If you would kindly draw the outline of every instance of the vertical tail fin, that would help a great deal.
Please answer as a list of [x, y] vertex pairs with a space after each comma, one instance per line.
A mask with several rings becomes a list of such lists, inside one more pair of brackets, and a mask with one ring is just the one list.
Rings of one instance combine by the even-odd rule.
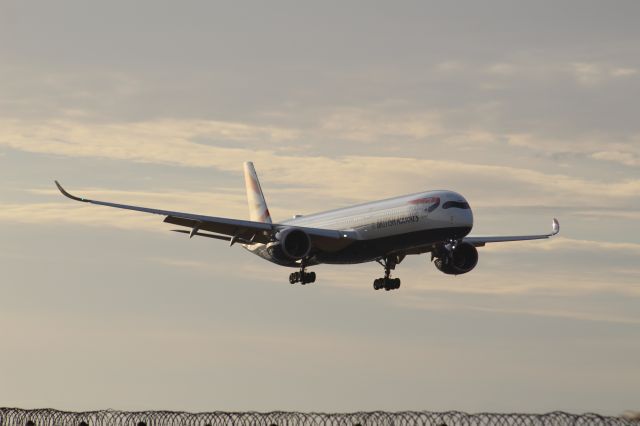
[[254, 167], [253, 162], [244, 162], [244, 175], [249, 208], [250, 216], [250, 220], [259, 222], [272, 223], [271, 217]]

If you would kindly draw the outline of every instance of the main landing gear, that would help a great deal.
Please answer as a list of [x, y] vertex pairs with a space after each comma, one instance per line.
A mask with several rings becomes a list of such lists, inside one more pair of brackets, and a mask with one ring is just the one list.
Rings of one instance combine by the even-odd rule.
[[401, 282], [399, 278], [394, 279], [390, 278], [390, 273], [402, 259], [398, 257], [387, 257], [376, 261], [383, 266], [385, 270], [385, 274], [384, 278], [379, 278], [374, 280], [373, 286], [374, 290], [384, 289], [388, 291], [401, 288], [400, 287]]
[[303, 285], [315, 282], [316, 278], [316, 272], [306, 272], [304, 262], [301, 267], [299, 272], [295, 272], [290, 274], [289, 281], [291, 284], [300, 283]]

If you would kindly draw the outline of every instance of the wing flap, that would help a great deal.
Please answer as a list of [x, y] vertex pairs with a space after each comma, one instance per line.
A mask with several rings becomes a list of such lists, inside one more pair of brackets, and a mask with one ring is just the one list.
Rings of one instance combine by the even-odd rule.
[[223, 223], [219, 221], [201, 220], [196, 220], [187, 217], [171, 216], [165, 216], [164, 222], [172, 224], [216, 233], [231, 236], [262, 243], [266, 243], [270, 242], [272, 229], [267, 230], [247, 225], [243, 223], [237, 224]]
[[221, 235], [210, 234], [206, 233], [194, 232], [186, 230], [180, 229], [173, 229], [172, 232], [180, 233], [189, 235], [190, 237], [193, 236], [198, 236], [221, 240], [226, 241], [231, 241], [232, 239], [233, 238], [227, 236]]

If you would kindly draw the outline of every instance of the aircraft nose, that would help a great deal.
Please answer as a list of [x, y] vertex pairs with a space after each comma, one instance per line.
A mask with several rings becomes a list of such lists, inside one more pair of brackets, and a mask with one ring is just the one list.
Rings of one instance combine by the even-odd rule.
[[462, 220], [463, 226], [467, 226], [470, 230], [473, 226], [473, 214], [471, 209], [470, 208], [466, 210], [464, 210]]
[[456, 194], [442, 205], [443, 209], [450, 217], [451, 223], [455, 223], [455, 226], [461, 228], [461, 231], [467, 234], [470, 232], [473, 226], [473, 213], [467, 201], [459, 194]]
[[465, 208], [460, 211], [460, 220], [461, 226], [468, 227], [470, 231], [473, 226], [473, 214], [470, 206], [466, 199], [462, 198], [464, 200]]

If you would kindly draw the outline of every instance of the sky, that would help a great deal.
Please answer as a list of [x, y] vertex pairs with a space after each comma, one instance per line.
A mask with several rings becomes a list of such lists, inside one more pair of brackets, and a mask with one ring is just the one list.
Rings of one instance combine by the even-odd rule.
[[[617, 415], [640, 407], [640, 29], [640, 3], [635, 1], [441, 2], [418, 1], [228, 2], [186, 1], [0, 1], [0, 406], [47, 407], [70, 410], [113, 409], [354, 411], [358, 410], [567, 411]], [[562, 233], [552, 240], [491, 245], [481, 249], [479, 265], [469, 274], [453, 277], [438, 272], [427, 255], [408, 257], [394, 273], [403, 280], [398, 292], [374, 292], [371, 283], [383, 273], [378, 264], [313, 267], [319, 278], [312, 286], [289, 285], [287, 270], [222, 242], [176, 235], [161, 218], [72, 202], [59, 194], [52, 183], [57, 178], [72, 192], [90, 198], [226, 217], [248, 218], [241, 162], [254, 161], [274, 220], [428, 189], [451, 189], [463, 194], [474, 210], [474, 236], [549, 232], [553, 216], [560, 218]]]

